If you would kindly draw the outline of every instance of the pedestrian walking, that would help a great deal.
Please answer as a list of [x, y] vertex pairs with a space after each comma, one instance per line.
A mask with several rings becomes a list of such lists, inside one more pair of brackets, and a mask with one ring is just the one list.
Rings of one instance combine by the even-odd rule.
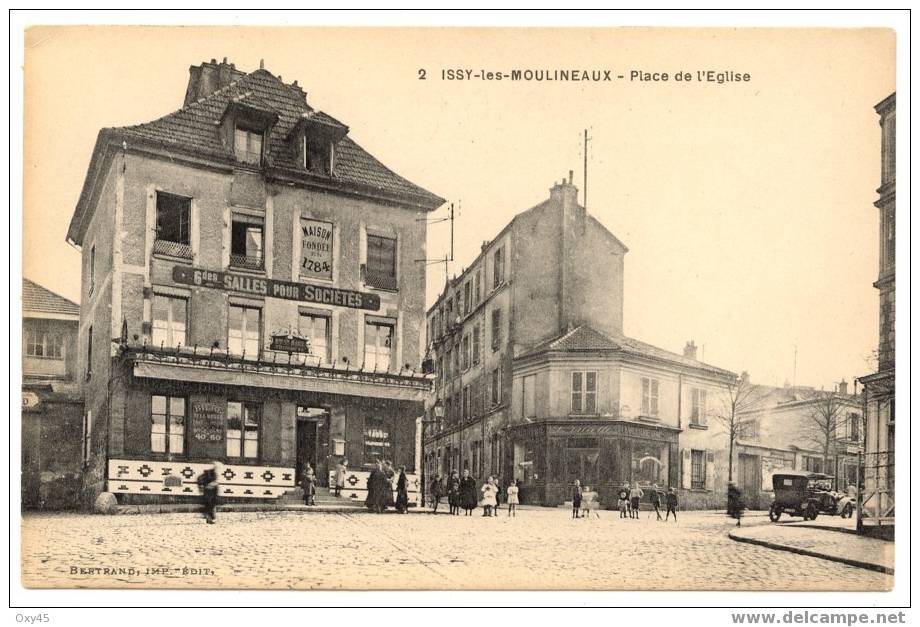
[[508, 517], [516, 517], [516, 507], [519, 502], [519, 496], [518, 498], [519, 489], [516, 481], [512, 480], [506, 489], [507, 502], [508, 508]]
[[572, 489], [572, 510], [573, 518], [580, 518], [580, 510], [582, 502], [582, 489], [579, 480], [575, 478]]
[[440, 475], [436, 473], [431, 482], [429, 489], [430, 498], [433, 504], [432, 514], [436, 514], [440, 499], [443, 493], [443, 487]]
[[657, 484], [653, 484], [650, 493], [650, 498], [652, 506], [656, 514], [656, 520], [661, 522], [662, 518], [660, 514], [661, 498], [661, 493]]
[[483, 516], [488, 517], [492, 517], [496, 502], [496, 488], [493, 477], [489, 477], [480, 489], [482, 497]]
[[219, 488], [217, 472], [216, 462], [212, 462], [197, 478], [197, 482], [202, 494], [202, 509], [205, 520], [209, 524], [214, 524], [216, 520], [216, 508]]
[[315, 473], [311, 465], [307, 463], [303, 471], [302, 484], [304, 495], [304, 505], [311, 506], [315, 505]]
[[630, 508], [632, 517], [638, 520], [639, 518], [641, 499], [644, 495], [643, 490], [639, 487], [638, 482], [634, 482], [629, 494], [630, 500]]
[[628, 484], [624, 484], [617, 492], [617, 503], [620, 514], [619, 518], [626, 518], [628, 506], [627, 504], [629, 500], [629, 491]]
[[389, 483], [383, 469], [383, 464], [378, 460], [375, 464], [367, 480], [367, 485], [368, 495], [365, 503], [369, 510], [375, 513], [384, 513], [386, 506], [386, 493], [388, 490]]
[[677, 522], [678, 495], [676, 493], [674, 487], [669, 487], [666, 497], [666, 510], [665, 523], [669, 518], [669, 516], [673, 513], [675, 522]]
[[741, 519], [743, 508], [743, 501], [741, 491], [733, 481], [729, 481], [727, 488], [727, 503], [728, 515], [737, 519], [737, 526], [741, 526]]
[[336, 466], [334, 478], [334, 497], [341, 497], [341, 492], [345, 485], [345, 481], [347, 472], [348, 462], [347, 458], [342, 458]]
[[397, 486], [396, 509], [398, 513], [404, 514], [408, 513], [408, 480], [405, 471], [405, 466], [400, 466], [397, 481]]
[[477, 506], [478, 502], [476, 485], [476, 481], [470, 474], [469, 469], [464, 469], [459, 488], [460, 498], [460, 507], [465, 510], [467, 516], [471, 516], [473, 511]]
[[450, 514], [455, 515], [459, 515], [460, 509], [460, 479], [456, 470], [452, 470], [448, 482], [447, 488], [448, 502], [450, 510]]
[[395, 504], [394, 499], [394, 493], [396, 489], [397, 474], [390, 460], [385, 460], [383, 466], [383, 470], [386, 481], [386, 484], [383, 490], [384, 492], [384, 511]]

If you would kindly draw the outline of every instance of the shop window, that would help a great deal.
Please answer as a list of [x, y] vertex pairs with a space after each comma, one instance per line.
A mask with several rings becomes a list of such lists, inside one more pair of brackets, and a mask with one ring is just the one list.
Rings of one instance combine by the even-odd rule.
[[572, 372], [571, 409], [571, 413], [576, 414], [593, 414], [597, 413], [596, 406], [596, 372], [590, 371], [583, 372]]
[[493, 288], [497, 287], [504, 282], [504, 263], [503, 248], [499, 247], [493, 255]]
[[262, 270], [264, 266], [263, 252], [264, 238], [264, 231], [261, 219], [253, 217], [234, 216], [231, 227], [231, 242], [230, 263], [231, 267], [252, 270]]
[[[634, 440], [632, 444], [631, 455], [632, 479], [643, 485], [649, 485], [656, 484], [660, 487], [668, 486], [669, 444], [651, 441]], [[705, 486], [705, 477], [702, 478]]]
[[376, 460], [387, 460], [392, 459], [392, 449], [389, 429], [385, 422], [381, 419], [372, 417], [366, 417], [364, 424], [364, 459], [367, 464]]
[[236, 126], [234, 134], [234, 152], [237, 160], [241, 162], [253, 165], [261, 165], [263, 138], [263, 132], [244, 127]]
[[261, 418], [261, 406], [255, 403], [230, 401], [227, 406], [227, 432], [226, 436], [227, 450], [227, 456], [232, 458], [257, 459], [259, 455], [259, 437]]
[[157, 191], [156, 202], [156, 237], [154, 245], [154, 252], [185, 258], [191, 258], [190, 231], [191, 199], [184, 197]]
[[642, 377], [642, 384], [641, 416], [649, 417], [658, 417], [659, 413], [659, 380]]
[[[598, 464], [600, 451], [597, 438], [570, 438], [565, 441], [564, 458], [564, 476], [556, 478], [569, 482], [578, 479], [582, 485], [596, 485], [599, 479]], [[555, 470], [554, 474], [559, 473]]]
[[151, 452], [169, 454], [184, 454], [186, 414], [186, 400], [181, 397], [174, 397], [154, 395], [151, 398]]
[[690, 420], [691, 424], [703, 426], [707, 424], [707, 391], [703, 389], [691, 388], [691, 413]]
[[522, 381], [523, 395], [522, 411], [524, 419], [532, 418], [536, 416], [535, 396], [536, 379], [536, 375], [528, 375], [523, 377]]
[[492, 406], [500, 405], [502, 400], [501, 377], [501, 368], [495, 368], [491, 374], [491, 402]]
[[491, 347], [493, 351], [499, 350], [501, 343], [501, 310], [497, 308], [492, 311], [491, 322]]
[[474, 365], [479, 364], [480, 360], [480, 347], [481, 345], [480, 328], [479, 324], [475, 324], [473, 328], [472, 345], [472, 362]]
[[396, 256], [397, 250], [397, 239], [393, 238], [368, 234], [366, 239], [367, 243], [367, 260], [365, 266], [364, 280], [367, 285], [381, 289], [392, 290], [397, 290]]
[[364, 364], [365, 369], [385, 372], [390, 369], [394, 335], [394, 324], [390, 322], [365, 321], [365, 341]]
[[231, 354], [248, 356], [252, 358], [258, 358], [260, 351], [261, 321], [261, 312], [260, 308], [232, 305], [229, 308], [229, 318], [228, 349]]
[[301, 313], [299, 319], [299, 333], [309, 341], [309, 346], [310, 354], [318, 357], [324, 363], [331, 363], [331, 327], [329, 315], [309, 314]]
[[64, 339], [62, 335], [42, 332], [32, 329], [25, 332], [26, 347], [25, 354], [30, 357], [38, 357], [56, 359], [63, 359], [64, 355]]
[[705, 451], [691, 450], [691, 489], [705, 489], [706, 485], [706, 460]]
[[175, 347], [187, 344], [187, 298], [174, 297], [155, 294], [153, 298], [152, 315], [152, 330], [151, 341], [154, 346]]

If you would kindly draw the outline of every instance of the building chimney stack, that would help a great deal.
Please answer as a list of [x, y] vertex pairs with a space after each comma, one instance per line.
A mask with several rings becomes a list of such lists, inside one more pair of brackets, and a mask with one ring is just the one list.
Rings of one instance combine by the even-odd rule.
[[848, 395], [848, 383], [843, 378], [838, 385], [838, 391], [839, 395], [846, 396]]
[[683, 352], [683, 356], [686, 358], [696, 360], [697, 358], [697, 347], [694, 341], [690, 339], [685, 345]]

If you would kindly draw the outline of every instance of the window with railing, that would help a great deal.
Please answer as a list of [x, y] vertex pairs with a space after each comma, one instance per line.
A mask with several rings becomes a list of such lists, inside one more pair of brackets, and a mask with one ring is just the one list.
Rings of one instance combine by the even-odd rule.
[[263, 249], [264, 239], [264, 228], [261, 220], [255, 217], [243, 216], [234, 216], [231, 227], [231, 243], [230, 266], [243, 269], [260, 271], [264, 269]]
[[396, 260], [397, 244], [396, 238], [368, 234], [366, 239], [367, 243], [367, 258], [364, 270], [364, 280], [367, 285], [385, 290], [397, 290]]
[[706, 485], [706, 466], [705, 451], [697, 450], [691, 450], [691, 489], [705, 489]]
[[191, 198], [189, 198], [163, 192], [156, 192], [156, 234], [153, 252], [177, 257], [188, 258], [192, 256], [190, 236]]

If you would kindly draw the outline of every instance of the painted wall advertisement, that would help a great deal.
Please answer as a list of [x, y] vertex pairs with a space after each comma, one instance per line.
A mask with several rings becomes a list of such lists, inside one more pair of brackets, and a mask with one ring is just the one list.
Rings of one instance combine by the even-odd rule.
[[310, 219], [301, 219], [301, 234], [302, 248], [300, 273], [303, 277], [326, 279], [332, 280], [333, 248], [333, 227], [332, 223]]

